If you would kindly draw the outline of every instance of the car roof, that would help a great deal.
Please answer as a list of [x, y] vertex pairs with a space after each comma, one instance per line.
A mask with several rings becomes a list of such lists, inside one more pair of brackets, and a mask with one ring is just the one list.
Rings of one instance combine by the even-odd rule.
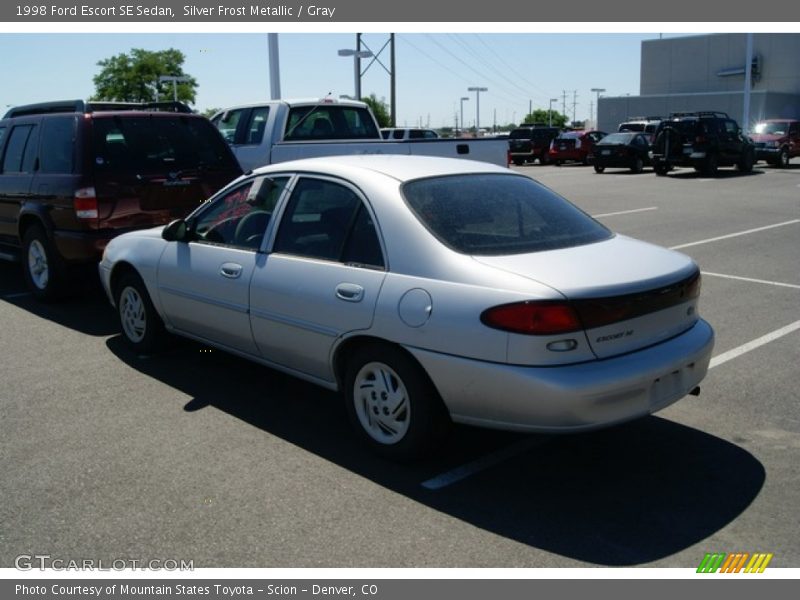
[[256, 169], [255, 174], [266, 174], [287, 171], [319, 172], [347, 178], [367, 173], [378, 173], [401, 182], [428, 177], [480, 173], [514, 174], [506, 168], [488, 163], [470, 160], [423, 156], [394, 155], [390, 154], [376, 154], [372, 155], [351, 155], [313, 158], [284, 162]]

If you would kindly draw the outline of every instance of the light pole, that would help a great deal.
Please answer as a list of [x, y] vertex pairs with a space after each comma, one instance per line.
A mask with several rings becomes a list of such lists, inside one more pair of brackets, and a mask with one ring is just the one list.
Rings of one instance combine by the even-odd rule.
[[480, 108], [479, 100], [480, 96], [480, 92], [484, 92], [488, 91], [488, 87], [480, 87], [474, 86], [472, 87], [468, 87], [468, 91], [472, 91], [476, 92], [476, 131], [475, 133], [477, 138], [479, 136], [480, 126], [479, 122]]
[[354, 63], [355, 93], [355, 100], [361, 100], [361, 88], [360, 65], [360, 59], [372, 57], [374, 54], [370, 51], [365, 51], [349, 49], [341, 49], [337, 51], [339, 56], [347, 57], [352, 56]]
[[552, 106], [553, 102], [558, 102], [559, 98], [552, 98], [549, 100], [548, 117], [548, 121], [549, 119], [548, 126], [552, 128]]
[[463, 115], [463, 102], [469, 100], [469, 97], [461, 97], [460, 100], [460, 135], [463, 135], [464, 122]]
[[[186, 76], [159, 76], [158, 81], [159, 83], [168, 82], [172, 82], [173, 86], [173, 98], [176, 103], [177, 101], [177, 82], [186, 82], [190, 81], [190, 77]], [[158, 97], [156, 97], [156, 101], [158, 101]]]
[[595, 112], [596, 110], [595, 125], [595, 129], [599, 129], [599, 103], [600, 93], [607, 91], [605, 88], [591, 88], [591, 92], [596, 92], [596, 105]]

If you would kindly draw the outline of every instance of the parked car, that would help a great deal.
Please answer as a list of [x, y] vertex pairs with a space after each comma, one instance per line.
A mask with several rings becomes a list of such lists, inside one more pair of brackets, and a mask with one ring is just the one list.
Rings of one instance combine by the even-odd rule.
[[380, 131], [384, 140], [406, 140], [439, 139], [439, 134], [435, 131], [431, 129], [413, 128], [381, 128]]
[[557, 128], [538, 125], [531, 125], [525, 124], [511, 131], [508, 142], [509, 158], [515, 165], [520, 166], [527, 162], [533, 162], [538, 159], [540, 164], [549, 164], [549, 150], [551, 141], [558, 136], [561, 130]]
[[465, 158], [507, 166], [508, 162], [506, 142], [489, 138], [483, 139], [434, 139], [427, 137], [410, 140], [384, 139], [372, 111], [365, 102], [326, 97], [320, 99], [276, 100], [226, 108], [211, 117], [211, 121], [224, 135], [244, 171], [285, 161], [325, 156], [367, 154], [395, 154]]
[[602, 139], [607, 135], [605, 132], [595, 131], [573, 130], [562, 133], [552, 140], [549, 151], [549, 157], [550, 161], [558, 165], [567, 161], [573, 161], [588, 165], [592, 153], [593, 145]]
[[191, 113], [187, 106], [174, 103], [152, 105], [67, 101], [22, 106], [10, 109], [0, 123], [0, 257], [10, 260], [21, 259], [27, 284], [38, 299], [55, 299], [69, 282], [71, 267], [98, 262], [108, 240], [123, 232], [163, 224], [192, 212], [198, 204], [242, 173], [226, 143], [206, 118]]
[[755, 142], [756, 160], [764, 160], [771, 165], [783, 168], [788, 167], [791, 158], [800, 156], [800, 121], [789, 119], [771, 119], [757, 123], [750, 138]]
[[674, 113], [659, 124], [652, 152], [652, 161], [656, 175], [665, 175], [672, 167], [679, 166], [691, 167], [707, 176], [715, 176], [718, 166], [735, 166], [742, 172], [750, 172], [756, 159], [754, 143], [743, 134], [736, 121], [728, 117], [725, 112]]
[[627, 131], [644, 133], [650, 145], [654, 140], [657, 129], [663, 118], [659, 116], [646, 116], [644, 117], [631, 117], [626, 121], [619, 124], [618, 131], [623, 132]]
[[124, 339], [138, 352], [153, 352], [166, 331], [189, 337], [343, 393], [350, 418], [360, 436], [376, 450], [395, 459], [416, 456], [435, 446], [451, 421], [519, 431], [570, 432], [608, 426], [656, 412], [696, 389], [706, 373], [713, 345], [713, 329], [698, 316], [700, 272], [690, 257], [614, 233], [533, 179], [490, 164], [454, 159], [371, 155], [311, 159], [268, 166], [236, 180], [189, 216], [166, 226], [119, 236], [108, 245], [99, 268], [103, 285], [118, 314]]
[[643, 133], [631, 132], [611, 133], [595, 145], [592, 159], [594, 170], [598, 173], [603, 173], [607, 167], [629, 168], [633, 173], [641, 173], [645, 165], [650, 165], [649, 151], [650, 153], [650, 146], [647, 135]]

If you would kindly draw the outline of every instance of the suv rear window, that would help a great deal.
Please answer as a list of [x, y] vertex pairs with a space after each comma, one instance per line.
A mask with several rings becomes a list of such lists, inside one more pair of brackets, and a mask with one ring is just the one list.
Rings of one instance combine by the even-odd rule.
[[154, 171], [192, 169], [208, 166], [215, 168], [237, 168], [227, 145], [211, 123], [205, 119], [182, 116], [153, 117], [149, 116], [116, 115], [112, 117], [95, 116], [93, 120], [93, 162], [100, 168], [131, 171]]
[[402, 189], [402, 193], [415, 215], [442, 243], [460, 253], [472, 255], [496, 255], [519, 254], [577, 246], [601, 241], [613, 235], [610, 231], [554, 192], [526, 177], [500, 174], [476, 174], [430, 178], [407, 182]]

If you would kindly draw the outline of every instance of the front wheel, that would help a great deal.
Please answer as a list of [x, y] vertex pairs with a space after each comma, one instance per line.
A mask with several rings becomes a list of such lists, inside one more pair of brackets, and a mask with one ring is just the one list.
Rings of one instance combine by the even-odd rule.
[[544, 153], [540, 155], [539, 159], [540, 165], [546, 165], [550, 163], [550, 158], [548, 153], [544, 151]]
[[600, 165], [595, 164], [594, 167], [594, 171], [599, 174], [603, 173], [605, 171], [605, 167]]
[[514, 165], [518, 166], [522, 166], [524, 164], [524, 160], [520, 158], [513, 158], [512, 160]]
[[116, 292], [115, 296], [117, 311], [123, 336], [131, 348], [138, 353], [146, 354], [152, 352], [161, 346], [166, 336], [163, 322], [154, 307], [146, 287], [140, 276], [133, 272], [127, 272], [122, 275], [116, 286]]
[[654, 165], [654, 171], [657, 176], [666, 176], [669, 170], [669, 166], [665, 164], [658, 164], [658, 163]]
[[436, 390], [424, 371], [412, 358], [399, 348], [381, 344], [370, 344], [357, 350], [347, 364], [344, 389], [348, 416], [362, 439], [378, 453], [395, 460], [406, 460], [419, 457], [430, 451], [434, 444], [442, 438], [449, 423], [449, 416]]
[[636, 174], [642, 173], [644, 165], [643, 159], [640, 157], [636, 157], [631, 167], [631, 171]]
[[752, 171], [755, 160], [754, 154], [751, 152], [745, 152], [745, 153], [741, 160], [737, 163], [737, 167], [740, 172], [744, 173], [748, 173]]

